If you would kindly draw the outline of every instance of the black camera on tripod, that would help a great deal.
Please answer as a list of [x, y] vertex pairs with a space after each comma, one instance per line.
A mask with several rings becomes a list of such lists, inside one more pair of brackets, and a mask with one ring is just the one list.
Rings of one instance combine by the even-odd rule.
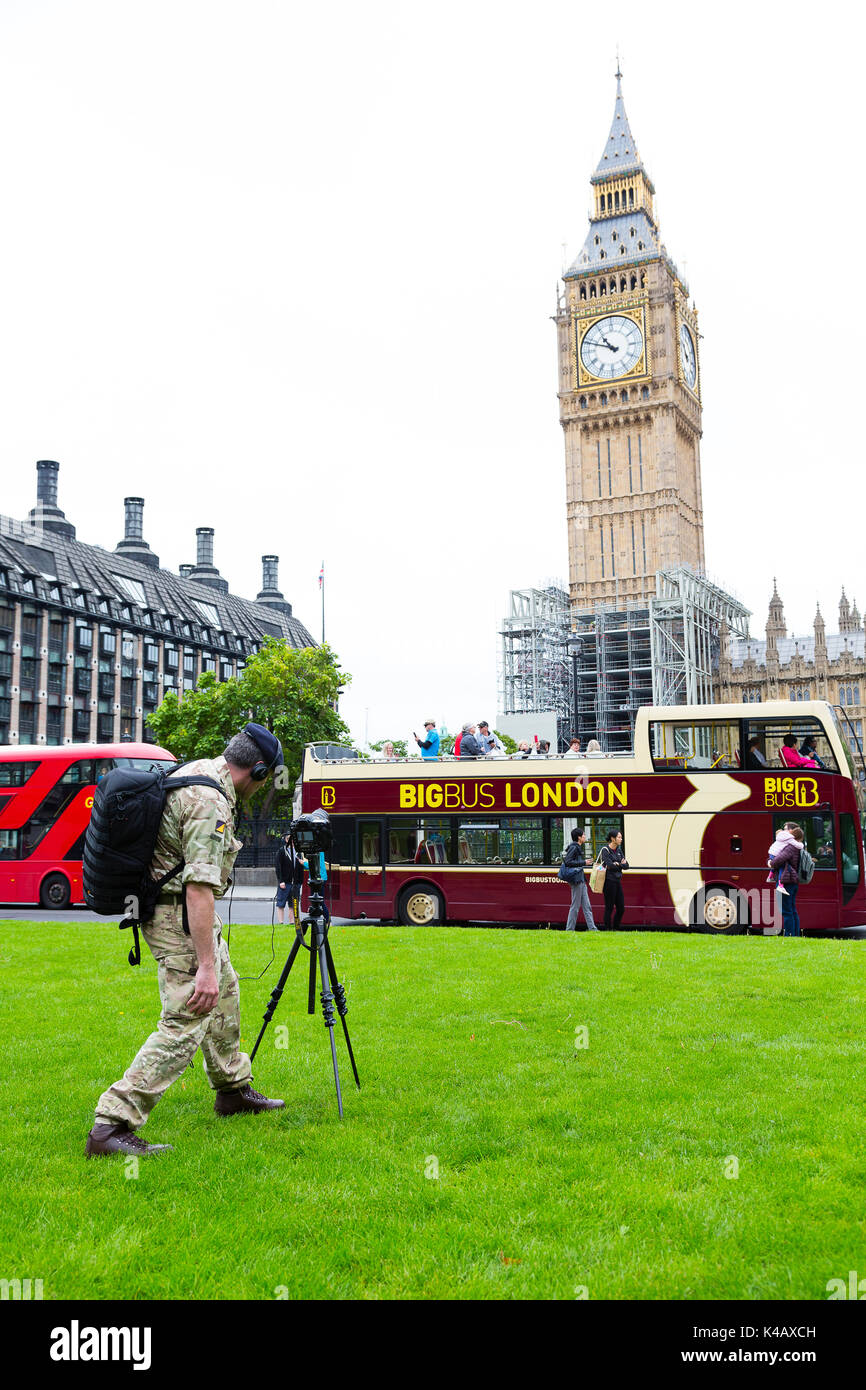
[[313, 877], [311, 855], [328, 854], [332, 841], [332, 830], [327, 812], [321, 809], [302, 815], [291, 823], [290, 830], [296, 848], [306, 856], [311, 865], [311, 877]]
[[[324, 810], [320, 809], [300, 816], [291, 822], [290, 831], [297, 851], [305, 856], [308, 866], [310, 889], [307, 921], [295, 927], [295, 940], [266, 1010], [263, 1024], [251, 1053], [254, 1058], [283, 991], [295, 959], [302, 946], [310, 952], [308, 1014], [314, 1014], [317, 968], [321, 979], [321, 1000], [324, 1022], [328, 1028], [337, 1096], [339, 1117], [343, 1117], [342, 1097], [334, 1036], [334, 1009], [340, 1017], [356, 1085], [360, 1091], [360, 1082], [346, 1022], [348, 1007], [345, 988], [338, 981], [328, 936], [330, 916], [326, 918], [322, 890], [327, 880], [327, 872], [324, 862], [333, 841], [329, 817]], [[309, 944], [303, 939], [309, 927]]]

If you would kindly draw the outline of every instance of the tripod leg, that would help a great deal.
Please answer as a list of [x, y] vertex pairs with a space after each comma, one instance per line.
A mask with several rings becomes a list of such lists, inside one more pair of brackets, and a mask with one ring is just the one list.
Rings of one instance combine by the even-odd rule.
[[250, 1057], [251, 1063], [255, 1056], [267, 1027], [272, 1018], [284, 988], [293, 964], [301, 945], [301, 937], [298, 936], [293, 944], [282, 973], [273, 991], [264, 1016], [264, 1021]]
[[361, 1086], [345, 1016], [348, 1009], [344, 987], [338, 982], [329, 940], [326, 939], [325, 944], [326, 956], [330, 977], [338, 1012], [341, 1018], [345, 1038], [352, 1068], [357, 1088], [361, 1090]]
[[343, 1106], [334, 1033], [334, 1012], [333, 1007], [334, 999], [331, 991], [328, 970], [326, 941], [320, 937], [318, 950], [320, 971], [322, 984], [321, 998], [324, 1020], [329, 1032], [330, 1043], [337, 1096], [339, 1117], [343, 1119]]
[[308, 1002], [308, 1014], [313, 1015], [315, 1011], [316, 977], [316, 968], [317, 960], [316, 947], [313, 938], [315, 934], [315, 929], [311, 926], [310, 968], [309, 973]]

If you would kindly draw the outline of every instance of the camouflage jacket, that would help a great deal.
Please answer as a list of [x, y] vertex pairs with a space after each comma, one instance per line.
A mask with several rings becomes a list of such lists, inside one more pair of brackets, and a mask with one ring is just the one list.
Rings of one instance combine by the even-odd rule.
[[180, 893], [181, 884], [194, 883], [212, 887], [215, 898], [223, 897], [230, 883], [233, 866], [242, 844], [233, 835], [233, 818], [237, 801], [235, 789], [224, 756], [216, 759], [200, 759], [184, 764], [182, 775], [202, 775], [214, 778], [225, 790], [221, 793], [210, 787], [192, 786], [167, 794], [150, 873], [152, 877], [159, 878], [183, 860], [183, 872], [168, 883], [163, 891]]

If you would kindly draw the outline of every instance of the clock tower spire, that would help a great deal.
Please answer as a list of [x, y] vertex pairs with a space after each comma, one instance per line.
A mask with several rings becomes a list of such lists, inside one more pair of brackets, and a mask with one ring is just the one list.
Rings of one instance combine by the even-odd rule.
[[632, 134], [622, 94], [622, 75], [617, 62], [615, 107], [608, 137], [591, 180], [593, 204], [583, 248], [565, 273], [558, 308], [560, 418], [565, 437], [571, 605], [581, 610], [621, 600], [647, 600], [655, 593], [655, 571], [684, 563], [703, 573], [704, 553], [699, 447], [701, 432], [701, 392], [697, 311], [689, 303], [688, 286], [662, 244], [654, 206], [655, 189]]

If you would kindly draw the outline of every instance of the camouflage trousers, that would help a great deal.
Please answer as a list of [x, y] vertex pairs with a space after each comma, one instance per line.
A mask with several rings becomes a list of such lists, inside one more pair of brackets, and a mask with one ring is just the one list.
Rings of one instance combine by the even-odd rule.
[[251, 1080], [250, 1059], [240, 1048], [239, 985], [218, 920], [214, 924], [214, 960], [219, 989], [218, 1002], [209, 1014], [199, 1015], [188, 1010], [198, 964], [191, 938], [183, 933], [181, 907], [159, 905], [151, 921], [140, 929], [157, 964], [162, 1012], [156, 1030], [146, 1040], [122, 1078], [102, 1093], [96, 1107], [96, 1121], [103, 1124], [124, 1121], [133, 1129], [139, 1128], [168, 1087], [179, 1078], [200, 1047], [209, 1083], [216, 1090], [238, 1089]]

